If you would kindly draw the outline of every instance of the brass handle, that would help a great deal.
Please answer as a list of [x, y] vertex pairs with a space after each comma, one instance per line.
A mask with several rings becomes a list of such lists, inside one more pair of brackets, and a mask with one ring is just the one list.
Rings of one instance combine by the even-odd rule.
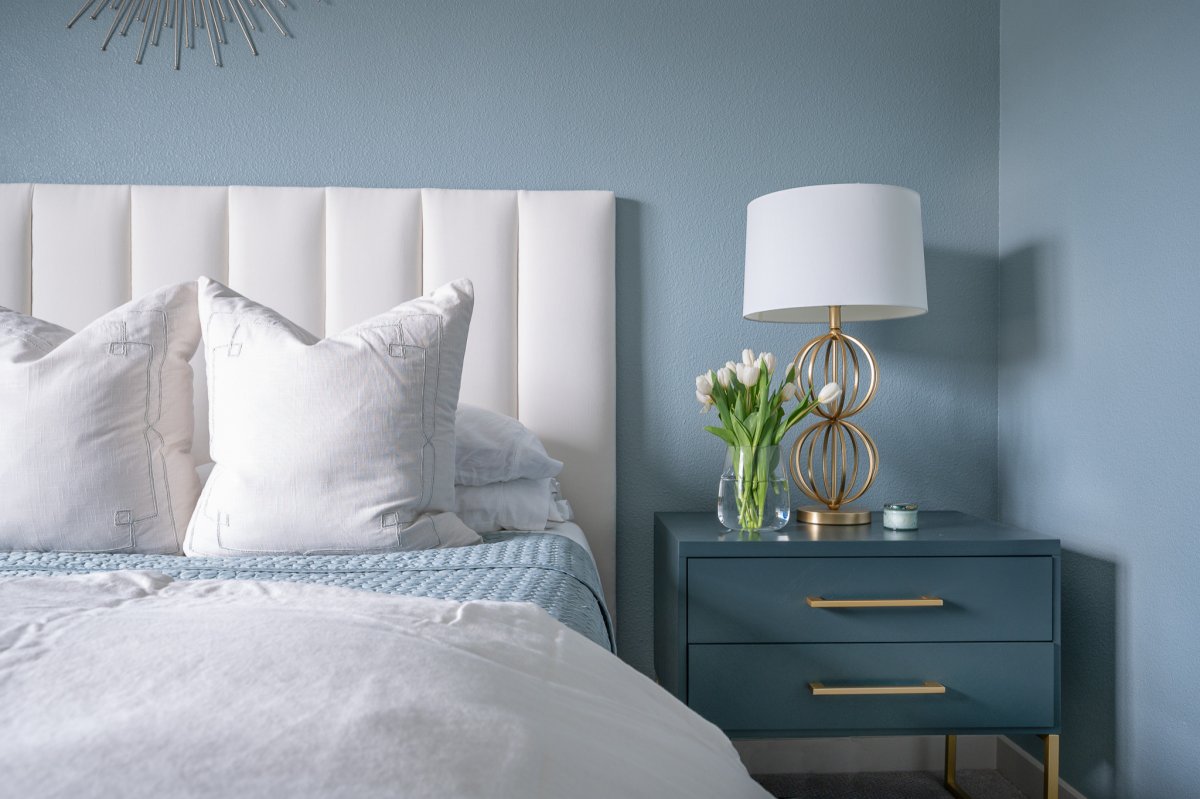
[[827, 686], [820, 682], [810, 682], [809, 687], [814, 696], [878, 695], [946, 694], [946, 688], [943, 684], [932, 681], [925, 681], [921, 684], [917, 685], [869, 686], [843, 686], [833, 687]]
[[941, 598], [926, 596], [909, 599], [887, 599], [867, 600], [863, 599], [829, 600], [819, 597], [809, 596], [806, 600], [809, 606], [815, 608], [890, 608], [913, 607], [940, 607], [945, 604]]

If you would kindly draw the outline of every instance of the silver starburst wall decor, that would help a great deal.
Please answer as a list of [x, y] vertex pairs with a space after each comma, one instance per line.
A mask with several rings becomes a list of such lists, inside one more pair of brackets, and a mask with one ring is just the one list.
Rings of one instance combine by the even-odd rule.
[[226, 28], [239, 28], [253, 56], [259, 54], [254, 38], [255, 33], [269, 33], [268, 22], [283, 38], [291, 35], [272, 4], [277, 1], [281, 10], [289, 8], [287, 0], [87, 0], [66, 25], [69, 30], [91, 9], [90, 20], [99, 20], [107, 9], [111, 19], [101, 44], [101, 51], [107, 51], [116, 34], [126, 38], [132, 28], [138, 41], [134, 61], [140, 65], [149, 45], [157, 47], [165, 30], [169, 41], [173, 38], [174, 51], [173, 68], [180, 69], [182, 50], [195, 48], [201, 37], [206, 34], [214, 65], [222, 67], [221, 47], [228, 44]]

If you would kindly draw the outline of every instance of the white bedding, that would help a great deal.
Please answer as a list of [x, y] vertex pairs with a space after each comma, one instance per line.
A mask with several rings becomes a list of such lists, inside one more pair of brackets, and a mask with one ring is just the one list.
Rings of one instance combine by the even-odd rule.
[[649, 680], [531, 604], [430, 600], [308, 585], [246, 581], [175, 581], [154, 573], [116, 572], [82, 576], [18, 579], [0, 585], [0, 775], [13, 796], [428, 797], [618, 797], [763, 799], [769, 795], [748, 777], [728, 739]]

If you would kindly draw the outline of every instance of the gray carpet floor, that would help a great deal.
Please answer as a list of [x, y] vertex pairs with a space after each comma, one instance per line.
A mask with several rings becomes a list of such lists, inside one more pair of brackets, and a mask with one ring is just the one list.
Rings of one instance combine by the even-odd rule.
[[[951, 796], [942, 787], [940, 774], [925, 772], [873, 772], [850, 774], [794, 774], [758, 775], [754, 778], [775, 796], [781, 799], [945, 799]], [[975, 799], [1028, 799], [1020, 791], [997, 772], [988, 770], [964, 770], [959, 772], [959, 785]]]

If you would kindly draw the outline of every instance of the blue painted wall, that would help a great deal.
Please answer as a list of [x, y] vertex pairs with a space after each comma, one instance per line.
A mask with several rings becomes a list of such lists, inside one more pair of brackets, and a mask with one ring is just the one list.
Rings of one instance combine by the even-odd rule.
[[1003, 519], [1060, 536], [1068, 553], [1064, 560], [1064, 776], [1090, 798], [1200, 796], [1200, 638], [1197, 634], [1200, 552], [1196, 513], [1200, 427], [1196, 413], [1197, 376], [1200, 227], [1200, 92], [1200, 5], [1188, 1], [1140, 3], [1094, 0], [1014, 0], [1001, 6], [1001, 50], [999, 473]]
[[224, 69], [214, 69], [204, 48], [186, 53], [183, 71], [171, 72], [162, 45], [136, 68], [130, 39], [100, 54], [101, 24], [83, 20], [70, 32], [62, 27], [79, 2], [7, 4], [0, 27], [0, 181], [564, 188], [607, 188], [618, 192], [619, 609], [621, 654], [641, 669], [651, 668], [651, 514], [658, 509], [712, 509], [723, 452], [705, 432], [692, 395], [694, 374], [735, 356], [744, 346], [791, 354], [819, 327], [754, 324], [740, 320], [745, 205], [754, 197], [780, 188], [828, 182], [889, 182], [911, 187], [923, 195], [931, 312], [919, 319], [851, 326], [874, 347], [883, 367], [884, 387], [864, 421], [882, 446], [883, 470], [867, 504], [902, 498], [994, 516], [996, 504], [997, 5], [957, 0], [800, 2], [796, 0], [637, 0], [583, 3], [548, 0], [299, 2], [286, 16], [297, 39], [260, 35], [261, 57], [253, 60], [232, 32]]

